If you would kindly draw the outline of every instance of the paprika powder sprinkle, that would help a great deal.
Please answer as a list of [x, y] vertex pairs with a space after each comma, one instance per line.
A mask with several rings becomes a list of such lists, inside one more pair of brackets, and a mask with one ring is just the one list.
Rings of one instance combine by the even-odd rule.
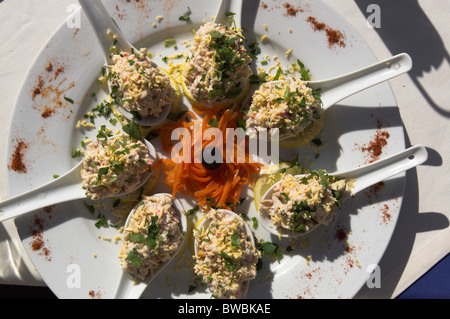
[[285, 3], [284, 6], [285, 10], [286, 8], [285, 15], [292, 16], [296, 16], [298, 12], [303, 12], [304, 10], [300, 8], [297, 8], [288, 3]]
[[377, 129], [375, 134], [372, 140], [366, 146], [361, 148], [362, 151], [364, 151], [368, 152], [370, 157], [369, 159], [369, 163], [371, 163], [379, 159], [379, 158], [383, 152], [383, 148], [388, 144], [388, 140], [390, 136], [389, 132], [386, 131], [381, 129], [382, 127], [381, 123], [378, 119], [377, 124]]
[[320, 22], [314, 17], [310, 16], [305, 20], [308, 22], [312, 24], [314, 31], [324, 31], [326, 34], [328, 42], [328, 45], [330, 48], [337, 45], [341, 47], [345, 47], [346, 45], [344, 41], [344, 36], [342, 32], [338, 30], [333, 29], [322, 22]]
[[[44, 260], [49, 261], [49, 263], [52, 259], [51, 252], [44, 239], [43, 231], [45, 227], [45, 220], [37, 215], [34, 218], [33, 223], [30, 228], [30, 231], [32, 239], [30, 243], [30, 247], [32, 251], [37, 251], [39, 255], [43, 256]], [[49, 207], [48, 210], [52, 210]]]
[[23, 140], [19, 139], [18, 138], [17, 143], [18, 143], [15, 149], [11, 159], [10, 166], [9, 164], [8, 168], [19, 173], [27, 173], [27, 168], [23, 162], [24, 152], [27, 148], [28, 146]]

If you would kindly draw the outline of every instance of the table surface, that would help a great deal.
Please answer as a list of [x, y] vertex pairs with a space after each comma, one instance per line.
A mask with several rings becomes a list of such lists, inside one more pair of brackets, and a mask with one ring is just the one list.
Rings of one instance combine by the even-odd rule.
[[[449, 226], [450, 214], [447, 202], [449, 197], [450, 181], [447, 176], [450, 171], [450, 149], [449, 145], [450, 121], [450, 29], [447, 21], [450, 10], [450, 2], [446, 0], [427, 1], [423, 0], [353, 0], [322, 0], [346, 18], [359, 32], [380, 60], [401, 52], [410, 54], [414, 62], [413, 71], [390, 81], [397, 100], [407, 136], [407, 145], [423, 144], [430, 152], [428, 161], [416, 169], [407, 172], [407, 183], [399, 220], [391, 242], [379, 265], [382, 270], [382, 287], [376, 289], [362, 288], [356, 298], [450, 298], [450, 260], [449, 253], [450, 231]], [[8, 136], [10, 112], [26, 72], [40, 48], [57, 28], [70, 14], [69, 5], [78, 4], [76, 0], [60, 0], [56, 2], [48, 0], [0, 0], [0, 19], [2, 23], [0, 34], [1, 47], [0, 62], [1, 95], [0, 108], [4, 116], [0, 117], [0, 136]], [[12, 223], [6, 222], [0, 225], [0, 298], [15, 297], [27, 297], [54, 298], [53, 294], [47, 289], [25, 253]], [[381, 23], [380, 28], [371, 28], [367, 22], [371, 19], [374, 8], [379, 8]], [[0, 156], [0, 179], [6, 180], [7, 156]], [[7, 198], [6, 185], [0, 187], [0, 199]]]

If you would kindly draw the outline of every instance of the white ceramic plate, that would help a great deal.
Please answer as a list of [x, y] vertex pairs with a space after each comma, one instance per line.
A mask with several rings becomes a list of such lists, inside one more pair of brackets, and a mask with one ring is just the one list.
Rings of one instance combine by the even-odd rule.
[[[84, 14], [79, 10], [67, 20], [72, 23], [81, 16], [81, 25], [75, 29], [64, 23], [39, 52], [26, 78], [14, 109], [8, 142], [8, 162], [21, 140], [28, 146], [23, 151], [23, 161], [27, 169], [26, 174], [8, 170], [8, 189], [11, 196], [41, 185], [68, 170], [77, 163], [71, 156], [72, 147], [79, 147], [81, 139], [94, 138], [102, 123], [114, 130], [118, 128], [100, 118], [96, 119], [97, 130], [82, 130], [75, 128], [77, 121], [107, 96], [107, 88], [96, 83], [103, 63], [101, 50]], [[374, 265], [380, 261], [393, 233], [400, 209], [405, 182], [403, 174], [385, 182], [385, 186], [376, 192], [362, 193], [345, 204], [334, 225], [316, 231], [299, 242], [295, 250], [289, 252], [285, 249], [292, 244], [273, 238], [260, 226], [255, 232], [256, 237], [279, 244], [283, 249], [283, 257], [279, 262], [270, 257], [263, 257], [263, 267], [251, 284], [247, 298], [352, 298], [366, 282]], [[111, 202], [91, 215], [82, 200], [63, 204], [16, 219], [16, 224], [25, 248], [34, 265], [46, 283], [59, 298], [112, 298], [121, 271], [117, 257], [121, 243], [113, 240], [118, 234], [116, 228], [93, 226], [98, 213], [103, 213], [112, 223], [117, 220], [108, 213]], [[283, 68], [299, 59], [310, 69], [314, 79], [322, 79], [342, 74], [375, 62], [376, 58], [366, 43], [345, 19], [319, 1], [292, 1], [292, 9], [303, 9], [292, 15], [288, 14], [283, 1], [245, 1], [243, 12], [243, 26], [248, 40], [258, 39], [262, 52], [258, 60], [265, 60], [266, 53], [271, 59], [265, 70], [276, 63], [272, 56], [277, 55]], [[345, 170], [367, 163], [369, 153], [360, 149], [372, 141], [379, 128], [389, 133], [388, 145], [383, 148], [382, 157], [405, 149], [404, 133], [395, 98], [387, 82], [348, 98], [328, 112], [323, 132], [319, 136], [324, 145], [315, 159], [317, 150], [307, 145], [296, 149], [281, 150], [281, 158], [292, 159], [299, 153], [303, 164], [314, 169]], [[187, 51], [182, 41], [192, 39], [192, 31], [216, 12], [218, 1], [151, 1], [129, 2], [112, 0], [103, 2], [123, 32], [136, 47], [147, 46], [157, 62], [163, 64], [162, 57]], [[148, 298], [209, 298], [209, 293], [200, 287], [189, 293], [189, 286], [194, 285], [191, 252], [188, 248], [151, 285], [143, 295]], [[309, 16], [344, 34], [345, 47], [329, 47], [325, 32], [312, 30]], [[257, 216], [252, 200], [252, 190], [248, 188], [245, 202], [237, 208], [237, 212], [247, 212], [250, 218]], [[164, 47], [164, 40], [169, 37], [176, 37], [178, 49]], [[188, 7], [192, 9], [191, 22], [179, 21], [178, 17], [185, 13]], [[155, 192], [169, 192], [161, 177]], [[189, 209], [194, 204], [190, 198], [180, 198]], [[32, 247], [40, 238], [42, 244], [37, 250]], [[289, 59], [283, 53], [292, 48]], [[259, 42], [262, 35], [269, 35], [265, 41]], [[39, 87], [41, 82], [41, 94], [33, 94]], [[73, 104], [65, 100], [64, 96], [74, 100]], [[156, 21], [160, 14], [164, 20]]]

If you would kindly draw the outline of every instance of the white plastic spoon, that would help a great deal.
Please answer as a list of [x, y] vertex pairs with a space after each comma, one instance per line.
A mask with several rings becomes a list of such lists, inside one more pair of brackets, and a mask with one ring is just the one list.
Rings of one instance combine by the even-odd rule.
[[[103, 51], [105, 59], [106, 65], [113, 65], [110, 48], [114, 45], [120, 52], [139, 52], [132, 44], [128, 42], [107, 11], [100, 0], [78, 0], [89, 21], [95, 33]], [[144, 126], [156, 126], [164, 122], [169, 114], [171, 109], [171, 104], [164, 107], [159, 117], [154, 116], [144, 117], [139, 119], [135, 119], [133, 114], [126, 110], [120, 105], [116, 106], [123, 116], [129, 120], [133, 120], [138, 124]], [[158, 66], [155, 62], [148, 59], [149, 62], [168, 76], [167, 72]], [[171, 78], [172, 87], [177, 86], [176, 85]], [[108, 80], [108, 87], [111, 93], [111, 88]], [[110, 38], [114, 36], [114, 40]]]
[[[335, 104], [352, 95], [375, 85], [391, 79], [409, 71], [412, 67], [412, 59], [407, 53], [402, 53], [392, 57], [344, 75], [325, 80], [311, 81], [307, 82], [307, 86], [314, 90], [320, 89], [321, 93], [322, 107], [325, 111]], [[241, 105], [245, 108], [251, 104], [252, 95], [250, 93]], [[264, 85], [283, 83], [283, 80], [278, 80], [265, 83]], [[286, 139], [293, 136], [279, 136], [280, 140]]]
[[[87, 198], [86, 191], [82, 188], [81, 173], [83, 163], [82, 161], [68, 172], [60, 177], [37, 188], [10, 198], [0, 203], [0, 222], [37, 210], [41, 208], [64, 202], [80, 199]], [[114, 195], [121, 196], [131, 193], [145, 184], [151, 175], [150, 171], [144, 175], [140, 184], [134, 188], [122, 193]], [[152, 144], [145, 140], [146, 145], [152, 158], [157, 160], [157, 153]]]
[[338, 77], [320, 81], [312, 81], [308, 82], [308, 86], [313, 89], [321, 89], [321, 99], [323, 104], [323, 108], [327, 109], [346, 98], [356, 93], [380, 83], [384, 82], [407, 72], [411, 70], [412, 66], [412, 59], [407, 53], [402, 53], [381, 61], [371, 65]]
[[[255, 243], [252, 232], [249, 227], [247, 223], [238, 215], [232, 211], [223, 209], [219, 209], [218, 212], [228, 214], [229, 216], [233, 218], [237, 218], [243, 222], [244, 223], [247, 237], [247, 238], [255, 247]], [[210, 223], [210, 221], [209, 220], [205, 218], [197, 227], [197, 229], [201, 230], [203, 228], [207, 229]], [[241, 298], [245, 298], [247, 294], [249, 285], [249, 281], [246, 281], [243, 285], [242, 289], [243, 293], [242, 292]], [[194, 241], [194, 252], [196, 257], [198, 254], [198, 248], [199, 244], [196, 238]]]
[[234, 13], [234, 18], [236, 30], [241, 28], [242, 21], [241, 19], [242, 13], [241, 15], [242, 10], [243, 0], [222, 0], [215, 16], [214, 17], [214, 23], [215, 23], [219, 24], [224, 22], [227, 18], [226, 14], [229, 13]]
[[[170, 259], [159, 266], [152, 275], [147, 276], [144, 280], [138, 280], [132, 277], [130, 273], [123, 271], [122, 272], [114, 299], [138, 299], [156, 276], [163, 271], [168, 264], [174, 259], [185, 245], [185, 243], [188, 237], [188, 223], [186, 214], [181, 202], [174, 198], [173, 200], [174, 207], [178, 215], [180, 222], [180, 228], [184, 236], [182, 241], [179, 246], [177, 252], [173, 253]], [[140, 204], [139, 202], [130, 213], [125, 223], [125, 229], [129, 224], [132, 216]], [[171, 194], [157, 194], [152, 196], [160, 195], [167, 196], [171, 198]]]
[[[427, 159], [428, 155], [425, 147], [420, 145], [416, 145], [398, 153], [365, 166], [347, 171], [332, 173], [328, 175], [334, 176], [351, 181], [351, 188], [347, 183], [347, 188], [345, 192], [346, 196], [342, 197], [342, 202], [351, 196], [370, 186], [375, 184], [388, 178], [424, 163]], [[275, 227], [272, 222], [268, 210], [259, 208], [259, 215], [261, 223], [266, 230], [275, 235], [286, 238], [293, 238], [305, 235], [318, 227], [319, 223], [308, 232], [297, 232], [279, 227]], [[267, 200], [271, 199], [274, 189], [282, 180], [272, 186], [264, 195], [261, 201]], [[298, 175], [298, 177], [303, 177], [307, 175]]]

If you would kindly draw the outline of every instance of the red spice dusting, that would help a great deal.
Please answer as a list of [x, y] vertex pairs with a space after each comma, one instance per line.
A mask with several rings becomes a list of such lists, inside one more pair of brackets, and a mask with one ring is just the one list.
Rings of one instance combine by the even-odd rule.
[[379, 159], [379, 158], [383, 152], [383, 148], [388, 144], [388, 140], [390, 136], [389, 132], [382, 130], [382, 126], [380, 121], [378, 119], [377, 124], [377, 129], [375, 134], [372, 140], [365, 146], [361, 147], [361, 150], [369, 153], [369, 163], [371, 163]]
[[37, 251], [37, 250], [41, 249], [44, 244], [44, 242], [42, 238], [42, 234], [40, 233], [34, 233], [33, 236], [33, 240], [31, 244], [31, 247], [33, 251]]
[[351, 246], [347, 245], [347, 248], [346, 246], [345, 250], [347, 253], [351, 253], [353, 250], [353, 248]]
[[50, 61], [47, 67], [46, 66], [46, 71], [49, 72], [51, 72], [53, 70], [53, 66], [51, 62]]
[[38, 82], [32, 90], [32, 99], [34, 103], [33, 107], [41, 112], [42, 118], [47, 118], [51, 116], [55, 113], [57, 108], [61, 108], [68, 103], [63, 99], [66, 92], [74, 86], [74, 82], [69, 83], [64, 89], [62, 86], [67, 80], [66, 78], [62, 79], [57, 85], [52, 84], [61, 74], [65, 72], [65, 66], [61, 61], [54, 59], [49, 59], [46, 67], [44, 67], [45, 72], [42, 72], [38, 77]]
[[33, 89], [32, 96], [32, 100], [34, 101], [37, 95], [41, 94], [41, 91], [43, 87], [44, 83], [43, 79], [39, 76], [38, 81], [38, 82], [37, 86]]
[[382, 153], [382, 151], [383, 147], [387, 145], [387, 140], [390, 136], [388, 132], [384, 131], [377, 131], [377, 133], [374, 140], [370, 142], [368, 146], [364, 148], [362, 148], [362, 150], [367, 151], [371, 153], [373, 157], [379, 157]]
[[[51, 213], [54, 206], [53, 204], [52, 206], [48, 206], [43, 208], [43, 211], [48, 214], [49, 214]], [[51, 218], [51, 215], [48, 217]]]
[[126, 19], [127, 15], [125, 14], [125, 10], [121, 10], [117, 4], [115, 7], [115, 8], [117, 12], [117, 15], [120, 20], [122, 20]]
[[[140, 0], [133, 0], [135, 1], [129, 0], [124, 1], [127, 3], [133, 3], [136, 9], [137, 9], [142, 13], [144, 13], [145, 17], [145, 18], [149, 18], [151, 10], [151, 9], [148, 4], [148, 1]], [[170, 3], [170, 1], [166, 1], [166, 3]]]
[[366, 153], [365, 156], [367, 160], [366, 164], [372, 163], [379, 159], [383, 152], [385, 147], [388, 143], [388, 139], [390, 138], [390, 133], [387, 131], [382, 129], [382, 124], [380, 120], [377, 120], [377, 129], [372, 137], [370, 142], [362, 146], [355, 143], [355, 149], [359, 150]]
[[315, 291], [318, 287], [317, 283], [322, 281], [324, 278], [325, 269], [324, 271], [321, 267], [307, 267], [307, 270], [300, 272], [299, 276], [302, 280], [302, 282], [306, 285], [301, 292], [297, 294], [296, 299], [314, 299]]
[[326, 25], [325, 23], [317, 21], [318, 20], [314, 17], [310, 16], [305, 20], [308, 22], [312, 24], [314, 30], [317, 31], [325, 31], [327, 38], [329, 47], [338, 46], [343, 47], [347, 46], [344, 40], [344, 35], [340, 30], [336, 30]]
[[285, 16], [296, 16], [298, 12], [304, 12], [304, 10], [300, 8], [292, 6], [291, 4], [287, 3], [286, 3], [283, 5], [286, 10], [285, 12]]
[[[37, 215], [34, 218], [32, 226], [30, 231], [32, 236], [32, 240], [30, 244], [32, 251], [39, 251], [39, 255], [43, 256], [46, 261], [52, 261], [51, 253], [50, 249], [46, 246], [46, 242], [44, 239], [43, 232], [45, 225], [45, 220]], [[51, 213], [51, 207], [47, 207], [43, 210], [47, 213]]]
[[[47, 118], [56, 112], [56, 109], [61, 108], [68, 104], [68, 102], [64, 100], [65, 92], [71, 89], [75, 85], [74, 82], [69, 83], [66, 88], [61, 88], [61, 87], [67, 79], [63, 78], [55, 87], [52, 83], [44, 87], [44, 83], [41, 78], [38, 87], [36, 87], [33, 93], [33, 101], [38, 93], [42, 99], [42, 104], [32, 106], [35, 108], [43, 108], [41, 115], [43, 118]], [[64, 67], [59, 67], [54, 74], [54, 79], [56, 79], [61, 72], [64, 72]]]
[[336, 230], [335, 239], [339, 240], [337, 241], [342, 241], [347, 239], [348, 238], [348, 234], [347, 233], [344, 229], [340, 228]]
[[54, 75], [54, 79], [56, 79], [59, 75], [59, 74], [64, 72], [64, 67], [60, 67], [55, 71]]
[[92, 290], [88, 292], [89, 296], [94, 299], [101, 299], [102, 294], [100, 293], [102, 292], [96, 292], [93, 290]]
[[388, 223], [391, 219], [391, 214], [389, 212], [389, 206], [386, 204], [384, 204], [382, 210], [381, 209], [382, 218], [384, 223]]
[[19, 173], [27, 173], [27, 168], [23, 161], [24, 153], [24, 151], [28, 148], [28, 144], [26, 144], [23, 140], [19, 139], [17, 141], [17, 145], [15, 148], [10, 164], [8, 168]]
[[43, 118], [47, 118], [53, 114], [55, 110], [52, 109], [47, 106], [44, 106], [44, 110], [41, 115]]
[[384, 187], [385, 187], [385, 183], [382, 181], [369, 187], [364, 191], [364, 194], [367, 195], [370, 204], [372, 204], [372, 197], [378, 198], [379, 194]]

